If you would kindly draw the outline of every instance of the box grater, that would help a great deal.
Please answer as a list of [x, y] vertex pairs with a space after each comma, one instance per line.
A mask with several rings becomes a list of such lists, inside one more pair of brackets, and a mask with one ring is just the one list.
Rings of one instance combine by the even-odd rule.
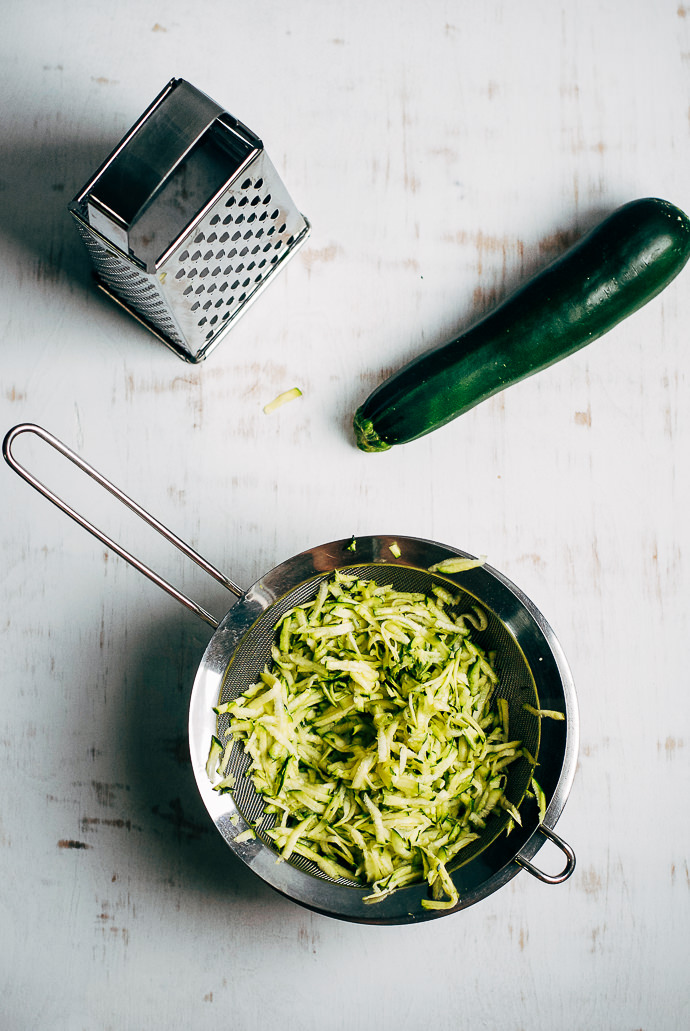
[[186, 361], [197, 363], [205, 358], [305, 240], [311, 227], [307, 219], [297, 210], [257, 136], [186, 80], [173, 78], [68, 206], [94, 265], [99, 287]]

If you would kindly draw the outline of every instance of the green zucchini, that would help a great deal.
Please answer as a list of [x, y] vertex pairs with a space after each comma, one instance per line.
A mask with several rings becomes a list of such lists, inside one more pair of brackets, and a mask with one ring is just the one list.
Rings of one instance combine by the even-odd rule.
[[665, 200], [645, 197], [620, 207], [567, 251], [459, 337], [416, 358], [379, 385], [355, 413], [354, 426], [357, 446], [364, 451], [380, 451], [415, 439], [441, 427], [499, 391], [551, 365], [593, 341], [652, 299], [680, 272], [690, 257], [690, 220], [684, 212]]

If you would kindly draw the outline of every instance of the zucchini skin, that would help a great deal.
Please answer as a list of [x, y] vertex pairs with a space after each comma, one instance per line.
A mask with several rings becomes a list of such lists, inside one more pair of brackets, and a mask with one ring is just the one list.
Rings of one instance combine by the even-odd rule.
[[562, 255], [457, 338], [414, 359], [380, 384], [355, 412], [354, 427], [357, 446], [363, 451], [382, 451], [416, 439], [444, 425], [501, 390], [544, 369], [600, 337], [657, 295], [678, 275], [690, 257], [690, 218], [673, 204], [657, 198], [639, 198], [620, 207]]

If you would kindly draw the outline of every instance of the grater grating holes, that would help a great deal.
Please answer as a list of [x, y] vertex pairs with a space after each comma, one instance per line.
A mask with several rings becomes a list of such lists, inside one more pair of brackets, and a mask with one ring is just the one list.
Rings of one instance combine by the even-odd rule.
[[[271, 207], [272, 193], [263, 190], [264, 180], [261, 176], [254, 181], [245, 179], [240, 188], [245, 191], [241, 197], [233, 193], [223, 201], [224, 215], [216, 211], [195, 233], [192, 246], [183, 249], [176, 260], [181, 264], [174, 277], [178, 281], [189, 280], [182, 294], [190, 299], [190, 311], [199, 315], [197, 323], [198, 328], [210, 327], [205, 337], [208, 341], [214, 334], [214, 326], [230, 317], [234, 308], [243, 303], [280, 259], [287, 243], [284, 236], [288, 226], [279, 207]], [[217, 299], [208, 297], [218, 290]], [[213, 282], [220, 277], [223, 283]]]
[[175, 324], [170, 317], [165, 302], [161, 297], [156, 286], [143, 276], [132, 270], [77, 223], [79, 233], [88, 251], [96, 271], [103, 282], [109, 286], [116, 295], [143, 315], [146, 320], [160, 332], [166, 335], [176, 344], [184, 346], [184, 342]]

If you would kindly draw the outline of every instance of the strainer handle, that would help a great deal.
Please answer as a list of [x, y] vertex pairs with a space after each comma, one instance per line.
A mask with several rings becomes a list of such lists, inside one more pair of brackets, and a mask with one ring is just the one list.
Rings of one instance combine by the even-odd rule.
[[220, 623], [212, 615], [120, 545], [115, 542], [54, 493], [17, 461], [12, 451], [12, 447], [17, 437], [25, 433], [31, 433], [39, 437], [97, 482], [206, 572], [239, 598], [243, 593], [241, 589], [187, 544], [58, 439], [40, 426], [29, 423], [16, 425], [7, 433], [3, 443], [3, 456], [12, 469], [40, 493], [102, 543], [212, 627], [217, 628]]
[[548, 884], [558, 884], [568, 879], [575, 869], [576, 861], [575, 853], [570, 846], [551, 829], [541, 824], [538, 830], [562, 851], [566, 857], [566, 865], [560, 873], [554, 875], [546, 873], [527, 860], [517, 856], [515, 862], [536, 878]]

